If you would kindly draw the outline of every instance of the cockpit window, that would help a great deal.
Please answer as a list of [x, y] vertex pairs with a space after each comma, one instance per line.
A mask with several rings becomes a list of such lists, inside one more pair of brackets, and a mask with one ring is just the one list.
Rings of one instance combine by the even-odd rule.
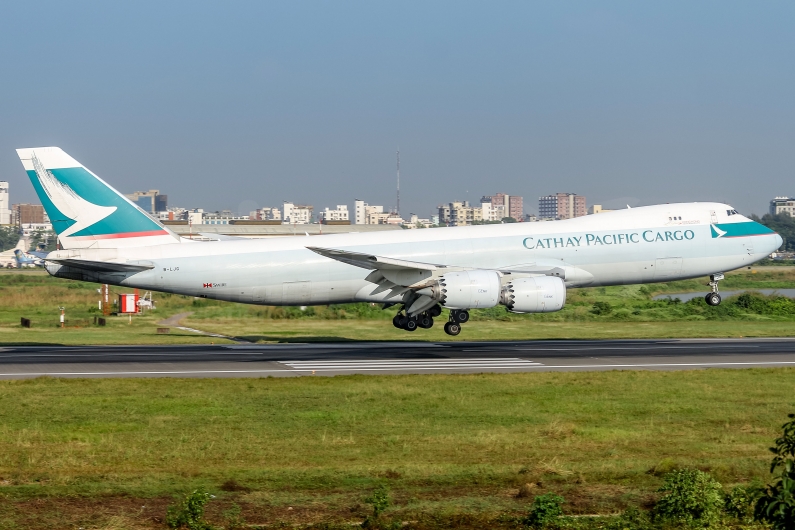
[[727, 210], [727, 215], [730, 216], [739, 214], [740, 213], [733, 209], [729, 210]]

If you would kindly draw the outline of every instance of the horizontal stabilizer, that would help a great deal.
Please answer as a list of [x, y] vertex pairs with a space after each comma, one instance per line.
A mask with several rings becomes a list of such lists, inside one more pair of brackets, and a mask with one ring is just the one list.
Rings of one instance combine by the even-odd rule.
[[51, 259], [46, 261], [69, 267], [77, 268], [93, 272], [141, 272], [155, 268], [153, 264], [145, 264], [121, 263], [81, 260], [75, 259]]

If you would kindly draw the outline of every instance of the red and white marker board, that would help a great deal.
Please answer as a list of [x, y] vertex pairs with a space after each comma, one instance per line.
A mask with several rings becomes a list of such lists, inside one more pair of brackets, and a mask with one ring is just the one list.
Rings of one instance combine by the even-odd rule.
[[139, 311], [138, 302], [139, 294], [120, 294], [119, 297], [119, 313], [138, 313]]

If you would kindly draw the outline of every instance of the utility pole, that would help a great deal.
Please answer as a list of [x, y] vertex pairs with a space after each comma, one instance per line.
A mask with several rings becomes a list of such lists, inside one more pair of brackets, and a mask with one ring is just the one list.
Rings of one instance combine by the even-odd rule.
[[400, 166], [399, 147], [397, 153], [397, 199], [396, 212], [399, 216], [400, 212]]

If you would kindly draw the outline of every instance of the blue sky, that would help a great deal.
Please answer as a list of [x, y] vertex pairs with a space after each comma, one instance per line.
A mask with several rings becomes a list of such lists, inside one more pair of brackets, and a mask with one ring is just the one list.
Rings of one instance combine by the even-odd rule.
[[372, 204], [394, 205], [395, 149], [401, 149], [402, 211], [430, 215], [437, 204], [457, 199], [472, 200], [498, 191], [523, 195], [528, 213], [536, 210], [538, 195], [568, 190], [612, 207], [680, 201], [717, 200], [729, 202], [744, 213], [763, 213], [772, 195], [795, 195], [795, 2], [277, 2], [28, 2], [4, 3], [0, 28], [0, 179], [10, 180], [12, 202], [38, 202], [13, 149], [57, 144], [124, 193], [154, 187], [169, 195], [171, 205], [247, 211], [254, 206], [279, 206], [283, 200], [312, 204], [318, 209], [363, 198]]

